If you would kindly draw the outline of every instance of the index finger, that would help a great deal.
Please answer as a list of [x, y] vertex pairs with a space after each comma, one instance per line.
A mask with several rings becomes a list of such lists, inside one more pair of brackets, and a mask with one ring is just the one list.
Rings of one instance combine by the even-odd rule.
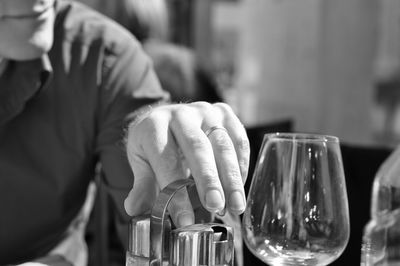
[[210, 212], [215, 212], [223, 210], [225, 206], [225, 198], [223, 189], [219, 178], [217, 166], [214, 158], [214, 154], [212, 146], [209, 140], [202, 130], [201, 126], [202, 118], [200, 113], [195, 109], [184, 105], [177, 107], [171, 118], [171, 127], [173, 134], [189, 165], [192, 175], [194, 178], [202, 205]]

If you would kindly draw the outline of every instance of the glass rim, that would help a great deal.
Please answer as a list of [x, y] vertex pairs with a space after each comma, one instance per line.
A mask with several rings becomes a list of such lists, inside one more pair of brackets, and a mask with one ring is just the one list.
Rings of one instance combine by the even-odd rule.
[[294, 140], [298, 142], [320, 142], [339, 143], [339, 138], [335, 136], [331, 135], [319, 134], [314, 133], [288, 132], [276, 132], [272, 133], [268, 133], [264, 134], [264, 138], [267, 139], [273, 139], [279, 141], [294, 141]]

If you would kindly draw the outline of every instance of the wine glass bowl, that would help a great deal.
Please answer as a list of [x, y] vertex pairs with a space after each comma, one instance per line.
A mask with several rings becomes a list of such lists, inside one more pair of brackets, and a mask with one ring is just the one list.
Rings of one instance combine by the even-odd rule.
[[271, 265], [327, 265], [340, 256], [347, 244], [349, 237], [349, 215], [344, 173], [338, 138], [331, 136], [309, 134], [287, 133], [276, 133], [265, 135], [255, 168], [242, 224], [243, 235], [246, 245], [256, 256], [264, 262]]

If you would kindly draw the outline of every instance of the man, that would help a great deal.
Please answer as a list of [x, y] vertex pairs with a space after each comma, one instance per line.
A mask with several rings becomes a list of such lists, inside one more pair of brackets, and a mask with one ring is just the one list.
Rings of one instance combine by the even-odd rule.
[[[227, 105], [200, 102], [188, 104], [166, 104], [167, 96], [160, 88], [149, 61], [135, 39], [118, 25], [81, 5], [65, 1], [45, 0], [0, 0], [0, 238], [0, 265], [38, 261], [46, 265], [84, 265], [85, 260], [70, 252], [71, 241], [86, 194], [88, 185], [93, 176], [96, 163], [100, 162], [112, 197], [121, 214], [137, 215], [148, 211], [152, 205], [159, 189], [173, 181], [187, 176], [188, 168], [195, 180], [202, 204], [210, 211], [215, 212], [226, 208], [237, 215], [244, 211], [245, 203], [243, 183], [247, 174], [249, 146], [243, 126]], [[179, 227], [193, 222], [193, 213], [186, 194], [180, 194], [170, 208], [172, 218]]]

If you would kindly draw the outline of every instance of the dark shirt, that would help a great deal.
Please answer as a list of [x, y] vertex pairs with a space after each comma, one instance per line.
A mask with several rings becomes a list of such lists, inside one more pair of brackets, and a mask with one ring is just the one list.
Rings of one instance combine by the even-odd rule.
[[0, 265], [25, 261], [44, 255], [60, 241], [72, 219], [77, 215], [85, 199], [87, 186], [94, 176], [95, 165], [100, 161], [113, 198], [121, 214], [124, 212], [122, 202], [133, 183], [133, 177], [126, 158], [123, 145], [123, 129], [134, 111], [143, 106], [164, 100], [168, 97], [161, 89], [152, 69], [150, 62], [138, 43], [129, 33], [113, 22], [79, 4], [60, 1], [57, 7], [58, 11], [55, 27], [55, 42], [49, 54], [40, 59], [22, 62], [11, 61], [0, 78]]

